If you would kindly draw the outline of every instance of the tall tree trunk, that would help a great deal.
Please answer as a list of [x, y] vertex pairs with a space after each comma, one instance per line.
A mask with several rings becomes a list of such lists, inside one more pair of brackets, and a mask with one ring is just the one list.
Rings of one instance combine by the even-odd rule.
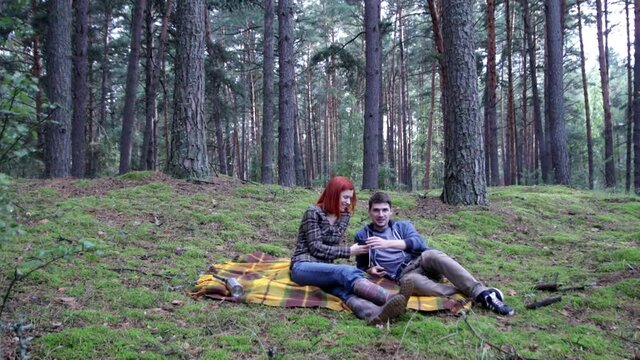
[[[294, 98], [294, 169], [295, 173], [296, 185], [300, 186], [304, 186], [306, 182], [305, 179], [305, 175], [302, 146], [300, 137], [301, 137], [300, 115], [298, 98], [296, 95]], [[297, 80], [294, 73], [294, 84], [293, 82], [294, 89], [298, 89]]]
[[[227, 150], [224, 138], [225, 131], [222, 122], [223, 114], [222, 107], [224, 94], [220, 91], [222, 86], [218, 74], [211, 74], [211, 89], [210, 93], [212, 97], [211, 100], [211, 117], [213, 122], [216, 141], [216, 146], [219, 172], [226, 175], [231, 175], [233, 171], [228, 165]], [[219, 62], [219, 61], [209, 22], [208, 11], [205, 11], [205, 37], [207, 50], [209, 55], [213, 62]]]
[[263, 116], [261, 146], [261, 179], [262, 183], [267, 184], [273, 183], [273, 151], [274, 135], [273, 131], [274, 125], [274, 66], [274, 29], [273, 25], [274, 19], [274, 0], [264, 0], [264, 14], [263, 67]]
[[91, 177], [96, 177], [98, 167], [100, 150], [99, 147], [102, 135], [102, 128], [105, 127], [107, 120], [107, 104], [109, 96], [109, 88], [108, 84], [109, 78], [109, 34], [110, 32], [109, 27], [111, 23], [111, 7], [110, 0], [105, 0], [103, 31], [102, 36], [102, 46], [103, 52], [101, 62], [100, 98], [99, 107], [99, 116], [98, 125], [96, 131], [96, 136], [90, 147], [90, 161], [93, 165], [88, 175]]
[[136, 92], [137, 94], [138, 79], [139, 57], [141, 45], [141, 35], [142, 21], [145, 5], [145, 0], [136, 0], [133, 8], [131, 28], [131, 45], [128, 63], [125, 94], [121, 137], [120, 138], [120, 157], [119, 174], [123, 174], [129, 171], [131, 163], [132, 143], [132, 135], [135, 118]]
[[387, 143], [388, 151], [389, 169], [391, 170], [390, 179], [390, 185], [396, 185], [396, 148], [395, 112], [393, 84], [394, 60], [392, 60], [392, 67], [387, 79], [386, 104], [387, 102], [387, 130]]
[[626, 115], [627, 119], [626, 164], [626, 172], [625, 191], [629, 194], [631, 185], [631, 179], [632, 139], [633, 111], [632, 112], [633, 104], [633, 88], [631, 68], [631, 45], [630, 28], [629, 5], [629, 0], [625, 0], [625, 9], [627, 48], [627, 107]]
[[546, 3], [545, 9], [546, 15], [546, 19], [548, 62], [547, 72], [548, 80], [548, 102], [547, 106], [550, 125], [551, 151], [555, 177], [555, 183], [568, 185], [570, 180], [570, 174], [566, 133], [564, 115], [563, 86], [563, 70], [562, 66], [563, 54], [563, 29], [561, 19], [561, 2], [564, 0], [551, 0]]
[[[384, 123], [385, 101], [385, 95], [383, 90], [384, 88], [384, 79], [382, 75], [379, 77], [380, 83], [379, 85], [381, 90], [379, 94], [380, 120], [378, 123], [378, 161], [379, 165], [385, 165], [385, 156], [384, 135], [383, 137], [385, 124]], [[378, 47], [383, 51], [382, 36], [378, 37], [379, 42]], [[366, 53], [366, 41], [362, 41], [362, 53]], [[385, 182], [383, 179], [379, 179], [379, 187], [384, 187]], [[361, 92], [365, 92], [365, 88], [361, 85], [364, 83], [360, 80], [361, 87], [360, 85]], [[361, 98], [358, 98], [358, 102], [362, 104]], [[361, 105], [361, 111], [365, 112], [364, 111], [363, 105]]]
[[543, 128], [543, 121], [537, 79], [536, 48], [536, 43], [534, 35], [534, 30], [531, 26], [530, 15], [528, 0], [522, 0], [524, 19], [524, 26], [528, 52], [529, 62], [529, 68], [531, 79], [531, 85], [533, 112], [533, 121], [535, 130], [536, 150], [534, 156], [535, 160], [535, 170], [540, 169], [544, 183], [548, 181], [550, 170], [550, 165], [546, 155], [547, 151]]
[[219, 172], [223, 174], [228, 175], [230, 172], [227, 166], [227, 155], [224, 138], [224, 131], [222, 123], [222, 101], [221, 99], [222, 95], [220, 89], [221, 83], [213, 77], [211, 93], [212, 97], [211, 101], [212, 105], [211, 115], [213, 122], [216, 141], [216, 146]]
[[142, 159], [141, 164], [148, 170], [155, 170], [157, 159], [157, 137], [156, 137], [158, 118], [157, 103], [157, 88], [159, 83], [162, 67], [165, 61], [166, 53], [166, 46], [168, 34], [168, 26], [173, 7], [173, 0], [166, 0], [157, 49], [155, 55], [153, 55], [152, 46], [153, 27], [152, 5], [148, 5], [147, 40], [147, 82], [145, 98], [145, 127], [142, 151]]
[[204, 116], [205, 92], [204, 66], [205, 36], [205, 7], [204, 0], [181, 0], [177, 2], [176, 21], [176, 31], [177, 37], [175, 67], [174, 114], [171, 126], [171, 148], [167, 171], [175, 177], [184, 178], [205, 178], [209, 176], [209, 167]]
[[507, 35], [506, 51], [507, 61], [507, 82], [508, 80], [507, 107], [506, 157], [505, 170], [505, 185], [516, 185], [516, 136], [515, 113], [515, 103], [513, 85], [512, 54], [512, 16], [509, 0], [505, 0], [506, 31]]
[[445, 122], [449, 122], [445, 131], [445, 148], [444, 183], [442, 197], [444, 203], [455, 205], [486, 205], [487, 203], [482, 142], [482, 122], [479, 116], [480, 109], [478, 96], [473, 33], [473, 2], [469, 0], [449, 0], [443, 10], [442, 23], [444, 50], [445, 93], [443, 95], [444, 102]]
[[402, 162], [403, 166], [401, 169], [403, 182], [409, 192], [412, 190], [412, 180], [411, 157], [410, 144], [411, 140], [410, 131], [409, 109], [408, 92], [408, 86], [406, 66], [405, 41], [402, 1], [397, 3], [399, 51], [400, 99], [400, 115], [402, 131], [402, 148], [403, 158]]
[[[526, 181], [524, 178], [525, 170], [530, 171], [526, 161], [528, 154], [528, 143], [529, 139], [527, 131], [528, 127], [528, 88], [527, 79], [526, 75], [522, 77], [522, 99], [521, 97], [522, 105], [522, 121], [521, 136], [517, 137], [520, 141], [517, 145], [517, 179], [519, 184], [528, 184], [528, 174]], [[520, 55], [522, 60], [522, 69], [521, 74], [527, 74], [527, 69], [526, 46], [523, 41]]]
[[291, 187], [295, 185], [294, 152], [290, 150], [294, 149], [294, 100], [295, 96], [294, 79], [294, 47], [293, 18], [294, 14], [293, 7], [291, 0], [278, 0], [279, 42], [279, 119], [278, 132], [279, 136], [278, 147], [278, 181], [281, 186]]
[[307, 164], [306, 168], [307, 174], [307, 179], [310, 181], [315, 179], [316, 170], [316, 164], [314, 160], [314, 149], [315, 147], [313, 141], [314, 137], [312, 129], [313, 119], [313, 110], [312, 87], [312, 66], [310, 66], [310, 46], [307, 50], [306, 88], [306, 117], [305, 126], [307, 135], [305, 138]]
[[585, 114], [586, 128], [587, 142], [588, 164], [588, 183], [589, 189], [593, 189], [594, 185], [594, 175], [593, 152], [593, 145], [590, 108], [589, 101], [587, 76], [586, 71], [586, 65], [584, 53], [584, 47], [582, 27], [582, 15], [580, 5], [582, 1], [577, 0], [578, 24], [580, 47], [580, 51], [581, 69], [583, 92], [585, 107]]
[[[39, 82], [34, 96], [35, 110], [35, 119], [39, 127], [37, 136], [38, 146], [40, 148], [44, 148], [44, 140], [43, 142], [44, 132], [42, 126], [43, 111], [42, 106], [43, 102], [42, 99], [43, 91], [42, 82]], [[38, 34], [34, 34], [32, 41], [32, 53], [33, 63], [31, 71], [32, 76], [36, 79], [42, 79], [42, 69], [41, 46], [41, 39]], [[39, 5], [37, 0], [32, 0], [31, 5], [31, 16], [35, 16], [38, 12]]]
[[[230, 152], [233, 156], [233, 159], [231, 163], [236, 165], [236, 177], [242, 179], [242, 161], [240, 147], [240, 137], [238, 129], [238, 124], [236, 121], [233, 125], [233, 130], [232, 134], [233, 144], [232, 151]], [[235, 114], [239, 114], [241, 112], [238, 108], [237, 96], [231, 92], [229, 88], [229, 97], [233, 99], [233, 110]], [[234, 169], [232, 164], [231, 169]]]
[[606, 55], [606, 50], [603, 37], [603, 19], [602, 4], [601, 0], [596, 0], [596, 19], [598, 43], [598, 57], [600, 69], [601, 86], [603, 102], [604, 118], [605, 162], [605, 187], [610, 188], [616, 185], [614, 156], [613, 147], [613, 130], [611, 112], [611, 106], [609, 92], [609, 86], [608, 67]]
[[145, 89], [145, 124], [143, 134], [143, 141], [141, 149], [139, 169], [152, 170], [154, 165], [149, 163], [149, 159], [153, 158], [150, 152], [152, 148], [152, 138], [154, 119], [157, 115], [156, 102], [155, 94], [151, 96], [151, 85], [154, 68], [153, 43], [153, 37], [155, 25], [154, 16], [154, 1], [148, 1], [146, 5], [145, 15], [145, 40], [146, 44]]
[[435, 61], [432, 65], [431, 82], [431, 98], [428, 121], [428, 132], [426, 145], [425, 164], [425, 172], [424, 185], [425, 191], [430, 189], [431, 163], [432, 142], [433, 138], [433, 121], [435, 110], [435, 102], [436, 94], [437, 90], [435, 85], [436, 71], [436, 64]]
[[634, 190], [636, 195], [640, 195], [640, 0], [635, 0], [634, 3], [634, 84], [633, 88], [634, 94], [634, 124], [633, 137], [634, 159]]
[[47, 29], [47, 36], [44, 50], [45, 54], [47, 75], [46, 84], [46, 90], [49, 100], [54, 106], [49, 114], [49, 120], [46, 124], [44, 132], [45, 142], [45, 167], [47, 176], [54, 178], [70, 176], [72, 158], [71, 153], [71, 126], [72, 92], [71, 88], [72, 66], [72, 50], [71, 45], [72, 23], [72, 13], [71, 0], [50, 0], [48, 6], [49, 23]]
[[487, 0], [487, 53], [487, 94], [485, 106], [485, 127], [487, 130], [485, 133], [486, 138], [485, 142], [487, 145], [485, 149], [485, 153], [486, 159], [489, 165], [484, 171], [488, 170], [487, 181], [490, 181], [490, 185], [497, 186], [500, 184], [500, 180], [497, 145], [497, 136], [496, 89], [497, 85], [496, 62], [496, 35], [495, 12], [495, 0]]
[[365, 67], [366, 75], [365, 107], [364, 120], [363, 142], [364, 146], [363, 161], [363, 178], [362, 189], [378, 189], [378, 172], [379, 168], [378, 153], [378, 137], [382, 135], [378, 133], [379, 123], [381, 121], [380, 110], [380, 88], [382, 72], [381, 60], [382, 56], [380, 45], [380, 0], [365, 0], [365, 15], [364, 19], [366, 46], [365, 52], [366, 56], [366, 63]]
[[72, 162], [71, 175], [77, 178], [83, 178], [85, 175], [85, 166], [86, 162], [85, 153], [85, 121], [87, 113], [87, 101], [88, 93], [87, 78], [88, 60], [87, 56], [88, 42], [88, 0], [74, 0], [73, 3], [75, 18], [74, 54], [73, 61], [74, 65], [73, 82], [73, 114], [71, 134], [72, 150]]

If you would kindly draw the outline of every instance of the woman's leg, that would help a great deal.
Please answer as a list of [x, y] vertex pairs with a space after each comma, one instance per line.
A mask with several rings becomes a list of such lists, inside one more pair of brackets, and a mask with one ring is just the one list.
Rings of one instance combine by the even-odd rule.
[[292, 280], [300, 285], [311, 285], [316, 286], [340, 298], [341, 300], [346, 301], [352, 294], [351, 290], [356, 280], [366, 277], [365, 273], [353, 266], [347, 265], [310, 262], [296, 262], [291, 269], [291, 274]]

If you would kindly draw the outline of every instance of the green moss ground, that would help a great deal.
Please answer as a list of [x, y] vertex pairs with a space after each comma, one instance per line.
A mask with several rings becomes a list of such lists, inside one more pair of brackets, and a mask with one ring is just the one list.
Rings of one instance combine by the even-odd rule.
[[[17, 267], [25, 272], [36, 265], [40, 251], [91, 242], [96, 248], [57, 262], [16, 284], [1, 320], [6, 323], [24, 319], [33, 324], [32, 357], [48, 359], [114, 358], [121, 359], [199, 358], [204, 359], [266, 359], [333, 358], [382, 358], [487, 359], [507, 357], [488, 343], [531, 359], [633, 359], [640, 349], [640, 199], [636, 197], [583, 191], [557, 186], [509, 187], [490, 189], [488, 207], [450, 207], [436, 204], [436, 190], [426, 195], [393, 193], [397, 217], [411, 220], [432, 245], [452, 255], [482, 281], [502, 289], [518, 315], [505, 319], [476, 306], [464, 319], [441, 314], [407, 313], [388, 328], [371, 327], [349, 314], [319, 309], [288, 309], [193, 300], [186, 295], [196, 279], [210, 264], [257, 250], [284, 257], [291, 255], [301, 214], [318, 196], [318, 191], [236, 183], [232, 179], [218, 178], [214, 184], [192, 184], [141, 171], [114, 179], [66, 181], [18, 181], [15, 190], [25, 233], [0, 244], [0, 289], [3, 295]], [[554, 294], [532, 290], [535, 282], [556, 279], [565, 287], [586, 285], [586, 289], [562, 292], [562, 302], [535, 310], [526, 310], [525, 304]], [[365, 201], [370, 193], [362, 192], [348, 235], [367, 222]], [[15, 348], [7, 334], [1, 344], [4, 352]]]

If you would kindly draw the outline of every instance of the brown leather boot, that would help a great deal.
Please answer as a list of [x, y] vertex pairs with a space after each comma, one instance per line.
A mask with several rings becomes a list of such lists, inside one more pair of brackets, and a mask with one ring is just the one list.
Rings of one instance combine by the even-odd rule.
[[411, 278], [402, 278], [399, 282], [400, 289], [399, 290], [399, 294], [404, 296], [407, 300], [412, 296], [414, 289], [414, 280]]
[[[383, 288], [367, 279], [362, 278], [356, 281], [353, 287], [353, 293], [360, 297], [368, 300], [379, 306], [383, 305], [394, 295]], [[400, 283], [400, 289], [399, 294], [404, 296], [407, 301], [413, 292], [414, 284], [412, 279], [406, 279]]]
[[367, 300], [354, 295], [347, 300], [346, 304], [358, 318], [366, 320], [369, 324], [374, 325], [386, 323], [388, 321], [396, 318], [403, 314], [406, 308], [406, 299], [401, 295], [392, 295], [390, 299], [382, 306], [378, 306]]

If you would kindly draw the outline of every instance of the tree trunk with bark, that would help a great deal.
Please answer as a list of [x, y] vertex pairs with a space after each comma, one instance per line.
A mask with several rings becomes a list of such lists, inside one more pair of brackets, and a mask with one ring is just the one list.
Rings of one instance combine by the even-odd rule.
[[88, 43], [88, 8], [89, 4], [88, 0], [74, 0], [73, 3], [75, 18], [74, 54], [73, 61], [74, 65], [73, 82], [73, 113], [71, 137], [72, 147], [72, 165], [71, 172], [73, 177], [80, 178], [85, 177], [85, 166], [86, 162], [85, 153], [85, 121], [87, 113], [88, 83], [87, 85], [88, 57], [87, 58]]
[[424, 185], [425, 191], [430, 189], [431, 163], [431, 159], [433, 136], [433, 121], [435, 110], [435, 101], [437, 89], [435, 84], [436, 72], [436, 64], [435, 61], [432, 65], [431, 82], [431, 99], [429, 112], [428, 119], [428, 125], [427, 129], [428, 133], [427, 137], [425, 159], [425, 170]]
[[627, 62], [626, 66], [627, 72], [627, 103], [626, 116], [627, 120], [626, 155], [626, 168], [625, 191], [629, 194], [631, 186], [631, 177], [632, 151], [633, 142], [632, 137], [633, 115], [633, 86], [631, 62], [631, 46], [630, 27], [629, 4], [629, 0], [625, 0], [625, 17], [627, 45]]
[[633, 88], [634, 94], [634, 124], [633, 137], [634, 159], [634, 190], [636, 195], [640, 195], [640, 0], [635, 0], [634, 3], [634, 84]]
[[89, 149], [90, 153], [89, 168], [89, 177], [96, 177], [100, 153], [99, 146], [101, 142], [102, 134], [102, 128], [106, 125], [107, 119], [107, 104], [109, 96], [109, 88], [108, 84], [109, 78], [109, 36], [111, 20], [111, 6], [109, 0], [105, 0], [104, 17], [102, 39], [102, 46], [103, 52], [101, 60], [100, 98], [98, 108], [99, 108], [98, 121], [95, 138], [91, 143]]
[[516, 135], [515, 112], [515, 102], [513, 84], [512, 53], [512, 26], [511, 21], [512, 17], [509, 0], [505, 0], [506, 31], [507, 37], [506, 49], [507, 63], [507, 110], [506, 153], [506, 161], [504, 165], [505, 169], [505, 185], [516, 185]]
[[66, 177], [71, 174], [71, 142], [72, 92], [71, 88], [72, 66], [72, 49], [71, 45], [72, 25], [72, 11], [71, 0], [50, 0], [48, 6], [48, 15], [49, 21], [46, 35], [46, 41], [44, 49], [47, 73], [46, 84], [46, 92], [49, 100], [54, 107], [49, 111], [49, 120], [46, 124], [44, 132], [45, 144], [45, 165], [46, 175], [51, 178]]
[[536, 45], [534, 31], [531, 26], [530, 15], [528, 0], [522, 0], [524, 19], [524, 25], [529, 61], [529, 68], [531, 79], [531, 87], [533, 111], [533, 121], [535, 130], [536, 150], [534, 155], [535, 163], [535, 170], [540, 169], [545, 182], [547, 181], [550, 170], [550, 165], [548, 159], [545, 155], [547, 151], [545, 141], [539, 91], [538, 90], [537, 76]]
[[181, 0], [177, 3], [176, 22], [176, 31], [177, 37], [175, 66], [174, 111], [173, 120], [171, 124], [171, 149], [167, 167], [168, 172], [177, 178], [205, 178], [209, 176], [209, 167], [204, 116], [205, 92], [204, 66], [205, 38], [205, 7], [204, 0]]
[[267, 184], [273, 183], [273, 153], [274, 135], [273, 131], [274, 125], [274, 69], [275, 65], [274, 54], [274, 30], [273, 26], [274, 20], [274, 0], [264, 0], [264, 19], [263, 62], [263, 115], [261, 145], [261, 179], [262, 183]]
[[586, 126], [587, 144], [588, 166], [588, 183], [589, 189], [593, 189], [594, 185], [594, 175], [593, 152], [593, 145], [591, 121], [591, 115], [589, 101], [588, 86], [586, 70], [586, 63], [584, 53], [584, 46], [582, 26], [581, 0], [577, 0], [578, 22], [580, 49], [581, 71], [583, 92], [585, 107], [585, 118]]
[[473, 23], [473, 2], [469, 0], [449, 0], [443, 9], [442, 20], [442, 28], [444, 48], [444, 71], [446, 80], [443, 94], [445, 119], [449, 123], [445, 132], [445, 150], [444, 183], [442, 197], [444, 203], [455, 205], [487, 205], [482, 136], [482, 122], [479, 116], [480, 106], [478, 96]]
[[145, 0], [136, 0], [133, 7], [131, 29], [131, 44], [127, 72], [127, 79], [125, 92], [122, 129], [120, 140], [120, 157], [119, 174], [124, 174], [130, 170], [131, 161], [133, 130], [135, 115], [136, 96], [138, 83], [139, 56], [141, 47], [141, 34], [142, 22], [145, 5]]
[[493, 187], [500, 185], [500, 180], [497, 145], [497, 118], [496, 105], [497, 101], [496, 94], [497, 83], [496, 64], [496, 35], [495, 12], [495, 0], [488, 0], [487, 4], [487, 95], [485, 105], [485, 127], [487, 130], [485, 133], [486, 138], [485, 142], [487, 145], [485, 149], [485, 154], [488, 165], [485, 170], [488, 174], [487, 179]]
[[548, 61], [547, 72], [548, 85], [547, 89], [548, 93], [548, 102], [547, 106], [550, 126], [551, 149], [555, 178], [555, 183], [568, 185], [570, 180], [570, 174], [567, 139], [564, 116], [563, 81], [563, 70], [562, 66], [563, 56], [563, 28], [561, 20], [561, 2], [564, 0], [548, 0], [545, 7], [546, 21]]
[[365, 0], [365, 15], [364, 19], [366, 46], [365, 52], [366, 56], [366, 63], [365, 67], [366, 75], [365, 108], [364, 119], [363, 142], [364, 149], [363, 158], [363, 178], [362, 189], [378, 189], [378, 137], [382, 135], [378, 133], [379, 123], [381, 121], [380, 110], [380, 88], [382, 72], [381, 60], [382, 56], [380, 45], [380, 0]]
[[153, 51], [153, 15], [152, 17], [153, 6], [151, 0], [148, 5], [147, 16], [147, 76], [145, 96], [145, 125], [141, 155], [141, 162], [142, 168], [149, 170], [155, 170], [157, 161], [157, 126], [158, 122], [157, 99], [157, 90], [159, 83], [162, 66], [164, 64], [166, 53], [166, 46], [168, 34], [168, 25], [171, 15], [173, 7], [173, 0], [166, 0], [157, 49], [154, 56]]
[[603, 101], [604, 119], [604, 133], [605, 147], [604, 151], [605, 173], [605, 187], [609, 188], [616, 186], [615, 167], [615, 162], [613, 148], [613, 129], [611, 111], [611, 105], [609, 91], [609, 83], [607, 57], [603, 36], [603, 19], [602, 4], [601, 0], [596, 0], [596, 20], [598, 44], [598, 58], [600, 70], [601, 88]]
[[294, 14], [293, 7], [290, 0], [279, 0], [278, 5], [279, 39], [279, 118], [278, 133], [279, 137], [278, 148], [278, 181], [281, 186], [291, 187], [295, 186], [294, 150], [294, 99], [295, 95], [294, 80], [294, 60], [294, 47], [293, 18]]

